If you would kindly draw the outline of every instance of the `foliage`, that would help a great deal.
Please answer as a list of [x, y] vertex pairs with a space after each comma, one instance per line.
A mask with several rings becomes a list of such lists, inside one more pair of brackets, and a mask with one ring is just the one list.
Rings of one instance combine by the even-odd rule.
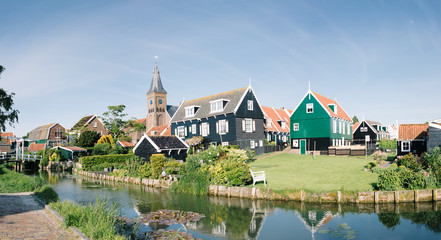
[[179, 162], [173, 159], [167, 159], [169, 160], [165, 162], [164, 166], [165, 170], [164, 171], [168, 174], [176, 174], [178, 173], [180, 168], [182, 164]]
[[111, 145], [112, 149], [114, 146], [114, 141], [112, 135], [108, 134], [110, 135], [104, 135], [99, 138], [96, 144], [98, 145], [99, 144], [107, 143]]
[[389, 168], [385, 170], [380, 174], [378, 178], [377, 187], [381, 190], [391, 191], [395, 190], [406, 189], [410, 190], [419, 189], [424, 189], [427, 185], [427, 181], [425, 177], [419, 172], [412, 171], [411, 169], [404, 167], [397, 168]]
[[394, 230], [395, 226], [400, 225], [400, 217], [398, 214], [392, 213], [379, 213], [378, 215], [378, 219], [383, 225], [389, 229], [390, 229]]
[[437, 147], [430, 149], [431, 150], [427, 153], [425, 153], [422, 159], [422, 164], [423, 168], [428, 170], [432, 172], [439, 172], [441, 168], [441, 151], [439, 147]]
[[85, 131], [80, 134], [80, 136], [76, 139], [75, 144], [76, 146], [83, 147], [93, 147], [101, 137], [101, 134], [95, 131]]
[[94, 165], [88, 170], [91, 171], [104, 171], [104, 168], [109, 168], [114, 166], [114, 163], [110, 163], [106, 162], [105, 163]]
[[237, 161], [235, 158], [229, 159], [219, 161], [214, 165], [210, 166], [209, 170], [211, 174], [212, 178], [212, 182], [219, 185], [238, 186], [243, 186], [250, 182], [252, 179], [250, 172], [250, 167], [245, 163], [241, 161]]
[[49, 157], [49, 161], [55, 162], [59, 162], [61, 159], [61, 151], [59, 150], [55, 150]]
[[122, 223], [118, 220], [118, 209], [115, 203], [109, 206], [107, 199], [97, 199], [96, 202], [85, 206], [77, 205], [72, 202], [67, 201], [51, 203], [50, 206], [59, 213], [64, 219], [64, 224], [67, 226], [73, 226], [79, 229], [87, 236], [92, 239], [124, 239], [122, 236], [118, 235], [117, 230]]
[[367, 169], [371, 169], [377, 166], [377, 163], [373, 161], [371, 162], [369, 162], [366, 167]]
[[380, 140], [379, 144], [379, 148], [382, 149], [396, 149], [397, 147], [397, 141], [395, 139], [391, 140], [385, 139], [381, 139], [383, 140]]
[[397, 165], [400, 166], [404, 166], [414, 171], [419, 171], [420, 169], [420, 164], [418, 163], [418, 159], [411, 153], [408, 154], [403, 156], [398, 156], [397, 159]]
[[[14, 104], [13, 99], [13, 95], [14, 97], [15, 93], [8, 94], [3, 88], [0, 88], [0, 132], [4, 132], [6, 130], [6, 126], [7, 122], [10, 126], [13, 126], [13, 123], [18, 122], [18, 117], [19, 111], [12, 108], [13, 104]], [[0, 74], [4, 71], [4, 67], [0, 65]]]
[[152, 168], [150, 163], [147, 162], [145, 163], [138, 168], [138, 173], [141, 178], [150, 178], [152, 175]]
[[129, 129], [130, 129], [129, 132], [145, 132], [146, 130], [146, 125], [141, 123], [142, 122], [137, 121], [134, 119], [129, 119], [126, 124]]
[[383, 173], [385, 169], [380, 167], [374, 167], [371, 169], [372, 173], [379, 174]]
[[93, 148], [92, 155], [105, 155], [109, 154], [112, 148], [110, 143], [97, 143]]
[[204, 168], [201, 167], [201, 163], [195, 158], [190, 158], [188, 156], [185, 165], [185, 167], [181, 169], [180, 173], [182, 176], [178, 182], [173, 183], [170, 189], [171, 192], [177, 192], [190, 194], [195, 195], [206, 195], [208, 191], [209, 179], [208, 171]]
[[114, 169], [110, 175], [113, 176], [118, 177], [122, 177], [129, 176], [129, 171], [125, 169]]
[[40, 166], [45, 167], [49, 164], [49, 157], [47, 156], [43, 156], [41, 160], [40, 161]]
[[195, 136], [193, 137], [185, 140], [185, 141], [191, 148], [193, 155], [195, 152], [195, 148], [199, 148], [202, 144], [204, 139], [202, 138], [204, 137], [199, 136]]
[[389, 168], [388, 168], [381, 173], [378, 178], [377, 186], [379, 190], [391, 191], [396, 190], [401, 188], [402, 184], [402, 182], [400, 178], [400, 175], [397, 169]]
[[121, 129], [126, 126], [126, 121], [123, 120], [123, 117], [127, 116], [127, 114], [123, 113], [125, 109], [125, 105], [118, 105], [116, 106], [108, 106], [108, 111], [104, 112], [102, 117], [100, 118], [104, 121], [103, 122], [107, 129], [109, 129], [112, 136], [116, 139], [121, 135], [123, 134], [122, 130]]
[[419, 172], [415, 172], [407, 168], [399, 168], [399, 175], [401, 179], [402, 187], [404, 189], [414, 190], [415, 189], [424, 189], [426, 186], [426, 180], [424, 176]]
[[79, 160], [82, 165], [82, 169], [86, 171], [89, 171], [92, 167], [92, 166], [101, 164], [106, 163], [120, 164], [124, 163], [128, 160], [132, 159], [133, 158], [139, 158], [133, 154], [116, 154], [114, 155], [101, 155], [91, 156], [81, 157]]
[[375, 151], [372, 155], [372, 156], [376, 162], [378, 166], [380, 164], [387, 159], [387, 154], [381, 151]]
[[358, 122], [359, 122], [359, 120], [355, 114], [352, 119], [352, 120], [354, 124]]
[[53, 188], [48, 185], [43, 185], [43, 186], [37, 189], [34, 193], [35, 195], [46, 203], [56, 202], [60, 200], [59, 199], [58, 195], [54, 190]]
[[39, 177], [32, 177], [6, 169], [3, 165], [0, 165], [0, 193], [8, 193], [27, 192], [31, 192], [36, 190], [40, 188], [47, 183]]
[[151, 167], [152, 171], [152, 178], [154, 179], [158, 179], [161, 174], [163, 170], [162, 169], [164, 166], [165, 162], [165, 158], [164, 154], [152, 154], [152, 156], [150, 158]]

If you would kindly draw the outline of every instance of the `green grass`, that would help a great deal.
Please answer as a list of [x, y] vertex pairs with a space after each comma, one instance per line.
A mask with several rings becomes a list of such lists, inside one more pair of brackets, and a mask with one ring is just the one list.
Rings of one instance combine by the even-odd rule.
[[36, 178], [32, 177], [6, 169], [4, 166], [0, 165], [0, 193], [9, 193], [28, 192], [32, 192], [42, 187], [45, 183], [40, 177]]
[[[378, 175], [371, 172], [365, 172], [364, 167], [369, 162], [374, 160], [369, 157], [351, 157], [329, 156], [316, 156], [316, 160], [310, 155], [300, 155], [288, 153], [283, 153], [258, 160], [250, 164], [253, 171], [265, 171], [267, 180], [267, 187], [276, 192], [285, 191], [295, 191], [301, 189], [312, 192], [331, 192], [340, 190], [350, 192], [374, 190], [373, 184], [376, 183]], [[264, 187], [263, 183], [259, 183], [258, 187]]]

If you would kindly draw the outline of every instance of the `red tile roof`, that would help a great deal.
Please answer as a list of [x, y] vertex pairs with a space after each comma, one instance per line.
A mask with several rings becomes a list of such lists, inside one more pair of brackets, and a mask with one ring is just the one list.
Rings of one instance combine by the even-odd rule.
[[88, 151], [85, 149], [80, 147], [74, 146], [65, 146], [61, 147], [64, 148], [68, 149], [72, 151]]
[[134, 146], [131, 142], [123, 141], [118, 141], [122, 147], [134, 147]]
[[400, 123], [398, 133], [399, 131], [399, 135], [398, 139], [401, 140], [409, 140], [420, 139], [424, 139], [425, 136], [426, 138], [428, 134], [427, 130], [429, 125], [427, 124], [401, 124]]
[[[146, 122], [146, 118], [141, 118], [143, 119], [138, 119], [133, 122], [144, 124], [144, 126]], [[122, 129], [124, 132], [128, 132], [129, 129], [130, 131], [131, 127], [126, 127]]]
[[13, 133], [11, 132], [2, 132], [1, 134], [0, 132], [1, 143], [6, 144], [11, 144], [12, 140], [10, 139], [6, 139], [6, 137], [14, 137]]
[[171, 127], [168, 123], [168, 125], [165, 125], [153, 127], [148, 130], [147, 133], [148, 136], [171, 136]]
[[44, 143], [38, 143], [32, 142], [29, 147], [28, 151], [33, 152], [43, 151], [45, 148], [46, 144]]
[[[270, 131], [283, 132], [289, 132], [290, 120], [289, 113], [288, 113], [283, 109], [277, 109], [269, 107], [263, 106], [262, 107], [263, 112], [264, 110], [265, 118], [271, 119], [271, 125], [269, 126], [265, 125], [266, 130]], [[286, 123], [284, 128], [280, 125], [278, 121], [283, 121]], [[268, 125], [268, 121], [267, 119], [267, 123]]]
[[353, 124], [352, 128], [352, 132], [354, 132], [360, 124], [360, 122], [357, 122]]
[[[322, 103], [322, 104], [329, 113], [332, 116], [340, 118], [345, 119], [352, 122], [352, 120], [346, 113], [340, 105], [335, 101], [321, 95], [317, 93], [313, 92], [313, 93], [316, 97], [318, 101]], [[329, 108], [328, 104], [336, 104], [338, 108], [337, 113], [335, 113]]]

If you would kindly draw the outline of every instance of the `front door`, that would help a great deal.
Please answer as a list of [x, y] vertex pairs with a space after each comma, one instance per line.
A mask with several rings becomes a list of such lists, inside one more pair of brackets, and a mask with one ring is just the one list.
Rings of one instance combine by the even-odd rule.
[[306, 141], [305, 139], [301, 139], [300, 142], [300, 153], [302, 154], [306, 154]]

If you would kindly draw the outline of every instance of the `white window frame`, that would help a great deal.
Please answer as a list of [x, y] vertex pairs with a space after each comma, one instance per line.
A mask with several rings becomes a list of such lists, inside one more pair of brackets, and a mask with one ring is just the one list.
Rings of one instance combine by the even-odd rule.
[[343, 122], [339, 121], [339, 131], [338, 131], [341, 135], [342, 131], [342, 123]]
[[314, 104], [312, 103], [307, 103], [306, 106], [306, 113], [313, 113], [314, 111]]
[[227, 120], [223, 119], [224, 120], [219, 120], [218, 123], [218, 133], [223, 135], [224, 134], [228, 133], [228, 124]]
[[229, 142], [222, 142], [222, 144], [220, 145], [224, 146], [228, 146], [229, 144]]
[[360, 127], [360, 132], [367, 132], [368, 130], [368, 128], [366, 127]]
[[223, 107], [224, 101], [223, 99], [219, 99], [221, 100], [210, 101], [210, 105], [211, 113], [220, 112], [222, 112], [224, 109], [224, 105]]
[[195, 107], [193, 106], [189, 106], [191, 107], [185, 107], [185, 117], [191, 117], [195, 116]]
[[337, 123], [335, 119], [333, 119], [333, 133], [337, 133]]
[[177, 129], [177, 136], [181, 138], [184, 138], [185, 136], [185, 126], [178, 126]]
[[97, 128], [97, 122], [93, 122], [93, 127], [96, 128]]
[[191, 133], [194, 135], [195, 135], [197, 130], [196, 131], [197, 127], [196, 124], [192, 124], [191, 130], [192, 129]]
[[286, 122], [285, 121], [281, 121], [281, 125], [282, 129], [285, 129], [286, 127]]
[[295, 131], [299, 131], [299, 123], [293, 123], [293, 130]]
[[[401, 144], [401, 152], [410, 152], [411, 150], [411, 142], [409, 141], [402, 141]], [[409, 149], [406, 149], [404, 148], [405, 144], [406, 143], [408, 147], [407, 148]]]
[[272, 123], [272, 119], [270, 118], [268, 118], [267, 121], [267, 127], [271, 127]]
[[348, 122], [347, 127], [347, 132], [349, 136], [351, 133], [350, 129], [351, 131], [351, 126]]
[[249, 111], [253, 111], [254, 100], [253, 102], [253, 100], [248, 100], [247, 103], [247, 108]]
[[293, 139], [293, 147], [298, 148], [299, 147], [299, 143], [298, 139]]
[[244, 128], [247, 133], [253, 132], [253, 120], [248, 118], [246, 119], [245, 120], [245, 128]]
[[201, 134], [204, 138], [205, 137], [209, 135], [209, 123], [207, 122], [203, 122], [201, 125]]
[[259, 140], [259, 144], [260, 146], [264, 146], [263, 141], [264, 140]]
[[255, 148], [255, 141], [254, 140], [250, 140], [250, 148], [253, 149]]
[[342, 124], [343, 134], [346, 134], [346, 128], [345, 124], [347, 123], [343, 122]]

